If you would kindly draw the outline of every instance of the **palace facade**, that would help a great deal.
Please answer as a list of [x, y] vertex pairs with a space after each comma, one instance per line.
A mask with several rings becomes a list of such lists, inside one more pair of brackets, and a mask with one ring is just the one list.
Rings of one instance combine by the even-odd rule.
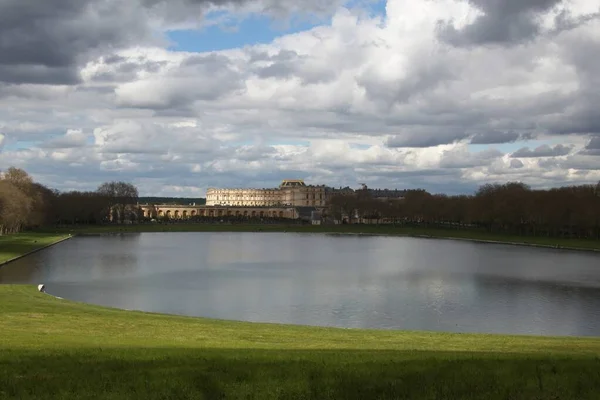
[[152, 219], [165, 219], [183, 220], [196, 217], [222, 218], [229, 217], [252, 218], [270, 218], [301, 219], [313, 221], [320, 218], [332, 195], [336, 194], [349, 194], [355, 192], [348, 187], [336, 189], [322, 185], [306, 185], [304, 181], [299, 179], [293, 180], [285, 180], [276, 188], [258, 189], [226, 188], [208, 188], [205, 205], [190, 204], [186, 205], [162, 204], [138, 204], [140, 217]]
[[278, 188], [256, 189], [240, 189], [210, 188], [207, 190], [206, 201], [206, 206], [226, 206], [249, 207], [312, 207], [321, 208], [327, 205], [328, 196], [330, 192], [326, 186], [322, 185], [306, 185], [303, 180], [283, 180]]
[[199, 217], [219, 218], [228, 217], [261, 218], [278, 218], [295, 219], [299, 218], [299, 212], [293, 207], [257, 207], [253, 208], [249, 207], [239, 207], [183, 205], [160, 205], [140, 204], [139, 209], [142, 217], [152, 219], [161, 219], [165, 218], [169, 219], [182, 220], [190, 218]]

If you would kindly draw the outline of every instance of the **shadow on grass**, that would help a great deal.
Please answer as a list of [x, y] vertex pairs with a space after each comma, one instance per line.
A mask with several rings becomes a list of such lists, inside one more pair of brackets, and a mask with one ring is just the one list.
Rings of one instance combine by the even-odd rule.
[[132, 398], [157, 399], [512, 399], [597, 399], [600, 392], [600, 359], [591, 357], [572, 358], [562, 357], [524, 356], [472, 353], [402, 352], [394, 351], [322, 351], [179, 349], [95, 349], [73, 351], [55, 350], [28, 351], [8, 350], [0, 352], [0, 398], [39, 399], [117, 399]]

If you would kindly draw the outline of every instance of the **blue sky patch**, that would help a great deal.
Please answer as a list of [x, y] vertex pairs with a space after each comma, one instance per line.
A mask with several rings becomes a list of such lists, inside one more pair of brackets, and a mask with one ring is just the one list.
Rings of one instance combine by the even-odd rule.
[[24, 141], [26, 140], [18, 141], [11, 141], [5, 140], [4, 150], [12, 151], [27, 150], [35, 147], [39, 145], [39, 141]]
[[193, 52], [206, 52], [237, 48], [252, 45], [269, 43], [279, 36], [307, 30], [322, 24], [323, 21], [309, 21], [291, 22], [286, 26], [263, 15], [254, 15], [242, 20], [209, 26], [200, 30], [175, 30], [167, 32], [167, 36], [173, 43], [169, 50]]
[[[167, 32], [167, 37], [172, 43], [168, 50], [176, 51], [197, 52], [207, 52], [231, 49], [260, 44], [268, 44], [278, 37], [286, 35], [309, 30], [317, 26], [331, 24], [331, 17], [325, 18], [295, 17], [288, 21], [278, 21], [264, 15], [253, 14], [245, 18], [237, 17], [227, 12], [221, 11], [208, 14], [206, 19], [217, 22], [202, 29], [171, 30]], [[386, 0], [352, 0], [347, 3], [347, 8], [363, 8], [371, 16], [385, 15]]]
[[367, 11], [368, 15], [372, 17], [379, 16], [386, 16], [386, 10], [387, 0], [351, 0], [346, 3], [346, 7], [350, 9], [355, 8], [361, 8]]

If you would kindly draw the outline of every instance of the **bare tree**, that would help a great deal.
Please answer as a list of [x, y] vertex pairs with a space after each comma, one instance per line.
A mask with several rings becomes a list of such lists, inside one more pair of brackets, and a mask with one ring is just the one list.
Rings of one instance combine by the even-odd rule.
[[108, 211], [111, 215], [111, 220], [122, 223], [126, 220], [132, 219], [133, 216], [137, 217], [137, 206], [139, 195], [137, 188], [132, 184], [119, 181], [120, 182], [113, 181], [101, 184], [97, 190], [100, 195], [105, 196], [108, 200]]
[[0, 180], [0, 235], [10, 233], [17, 233], [25, 226], [31, 210], [31, 201], [19, 188], [10, 182], [5, 180]]
[[24, 170], [17, 168], [13, 167], [9, 167], [3, 175], [2, 179], [12, 183], [14, 185], [20, 189], [23, 190], [24, 187], [29, 186], [33, 184], [33, 180]]

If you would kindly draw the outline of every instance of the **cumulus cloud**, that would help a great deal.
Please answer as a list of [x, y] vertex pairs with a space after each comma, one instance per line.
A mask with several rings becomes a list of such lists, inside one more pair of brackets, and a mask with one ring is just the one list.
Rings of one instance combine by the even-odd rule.
[[510, 162], [510, 167], [514, 169], [519, 169], [524, 167], [524, 165], [522, 161], [517, 159], [512, 159]]
[[84, 147], [86, 143], [87, 139], [87, 135], [80, 130], [68, 130], [65, 134], [59, 137], [54, 138], [47, 141], [41, 145], [42, 148], [51, 149], [62, 149]]
[[568, 157], [564, 160], [559, 161], [559, 164], [562, 169], [570, 169], [579, 170], [585, 173], [591, 171], [594, 176], [600, 176], [600, 157], [587, 155], [576, 154]]
[[474, 135], [471, 139], [470, 144], [496, 144], [513, 142], [520, 138], [520, 133], [515, 132], [491, 131], [486, 132], [481, 132]]
[[94, 145], [98, 152], [104, 155], [122, 155], [126, 157], [133, 156], [135, 160], [152, 160], [152, 156], [160, 158], [164, 161], [172, 161], [183, 160], [188, 152], [197, 155], [217, 149], [221, 142], [217, 138], [212, 138], [196, 126], [194, 122], [188, 124], [182, 123], [177, 124], [171, 123], [162, 124], [143, 122], [132, 120], [121, 120], [109, 125], [98, 127], [93, 131]]
[[340, 0], [325, 1], [317, 0], [304, 0], [300, 1], [288, 0], [168, 0], [141, 0], [142, 5], [151, 10], [153, 14], [158, 16], [167, 22], [180, 24], [183, 23], [192, 24], [202, 15], [207, 11], [227, 9], [245, 13], [256, 13], [267, 14], [279, 18], [286, 18], [298, 13], [305, 14], [313, 14], [317, 16], [321, 16], [328, 15], [344, 2]]
[[93, 54], [99, 54], [112, 48], [150, 41], [151, 33], [140, 10], [134, 2], [122, 2], [114, 0], [93, 1], [89, 0], [58, 0], [50, 2], [37, 2], [17, 0], [3, 0], [0, 5], [0, 82], [23, 83], [73, 84], [79, 81], [78, 66]]
[[426, 147], [434, 147], [440, 145], [454, 142], [468, 136], [467, 132], [458, 132], [453, 129], [444, 130], [443, 127], [427, 128], [423, 129], [415, 126], [414, 130], [409, 130], [405, 133], [388, 137], [387, 142], [387, 146], [392, 148], [413, 147], [419, 148]]
[[[542, 33], [549, 31], [553, 32], [574, 28], [580, 24], [596, 17], [596, 12], [585, 15], [573, 15], [568, 7], [570, 2], [563, 0], [463, 0], [473, 7], [473, 12], [478, 15], [472, 22], [460, 28], [456, 28], [455, 21], [443, 21], [438, 28], [439, 36], [445, 41], [457, 46], [496, 45], [507, 45], [518, 44], [532, 40]], [[592, 4], [589, 0], [585, 3]]]
[[595, 136], [594, 138], [593, 136], [585, 147], [580, 153], [581, 155], [585, 155], [600, 156], [600, 136]]
[[559, 144], [552, 147], [548, 145], [542, 145], [532, 150], [527, 147], [523, 147], [512, 153], [511, 157], [517, 158], [540, 157], [555, 157], [568, 155], [572, 150], [574, 146], [568, 146]]
[[115, 89], [117, 105], [131, 107], [157, 109], [183, 109], [191, 105], [195, 100], [215, 101], [231, 91], [240, 90], [243, 86], [242, 77], [233, 67], [227, 56], [210, 54], [205, 56], [191, 56], [186, 59], [176, 68], [152, 75], [151, 77], [121, 84]]
[[[540, 187], [572, 183], [586, 183], [600, 179], [596, 168], [600, 134], [598, 79], [600, 45], [598, 3], [586, 0], [554, 1], [443, 0], [414, 2], [387, 0], [385, 16], [370, 16], [336, 2], [251, 0], [246, 1], [138, 0], [124, 3], [113, 0], [71, 2], [63, 0], [47, 5], [35, 5], [28, 1], [0, 0], [0, 38], [0, 66], [0, 130], [4, 135], [0, 164], [24, 166], [43, 181], [60, 188], [94, 187], [101, 181], [118, 177], [138, 183], [142, 193], [201, 193], [208, 186], [274, 186], [282, 178], [298, 176], [315, 183], [353, 186], [362, 181], [373, 187], [423, 187], [431, 191], [464, 192], [489, 181], [518, 180]], [[280, 36], [272, 42], [204, 53], [173, 51], [163, 42], [165, 29], [199, 26], [219, 10], [238, 19], [253, 12], [283, 18], [302, 12], [333, 16], [330, 21], [302, 32]], [[530, 150], [523, 141], [532, 139], [548, 144]], [[506, 142], [520, 150], [504, 155]], [[84, 184], [63, 177], [80, 176]]]
[[3, 0], [0, 5], [0, 83], [74, 84], [80, 81], [79, 68], [94, 58], [116, 49], [123, 49], [133, 46], [168, 43], [166, 39], [156, 28], [169, 29], [189, 25], [198, 27], [204, 24], [207, 12], [228, 9], [248, 13], [267, 13], [275, 17], [287, 17], [296, 12], [311, 13], [326, 16], [342, 2], [329, 1], [305, 0], [301, 2], [273, 0], [179, 0], [172, 1], [156, 0], [133, 0], [125, 2], [117, 0], [57, 0], [50, 2], [33, 2], [29, 0]]
[[496, 149], [490, 149], [477, 152], [471, 152], [464, 146], [459, 146], [453, 149], [444, 151], [441, 158], [439, 165], [442, 168], [466, 168], [487, 166], [491, 164], [491, 162], [505, 155]]

